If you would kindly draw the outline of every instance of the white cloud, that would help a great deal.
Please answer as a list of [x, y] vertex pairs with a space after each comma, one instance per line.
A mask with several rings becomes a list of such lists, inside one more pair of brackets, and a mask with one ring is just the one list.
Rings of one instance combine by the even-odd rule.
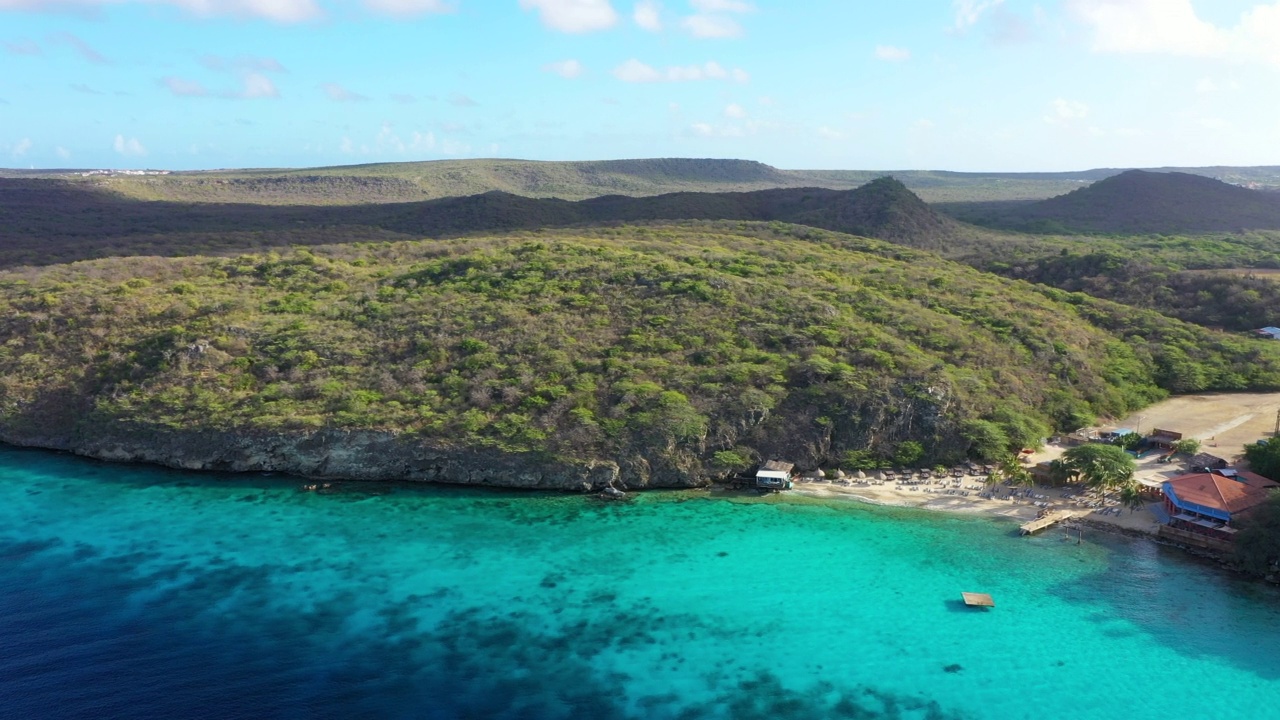
[[348, 89], [337, 83], [323, 83], [320, 88], [330, 99], [336, 102], [356, 102], [369, 100], [366, 96], [359, 94]]
[[681, 27], [695, 38], [729, 38], [741, 36], [744, 32], [742, 26], [730, 15], [754, 12], [755, 8], [752, 4], [741, 0], [690, 0], [690, 4], [696, 13], [686, 17], [681, 21]]
[[243, 55], [235, 57], [225, 57], [214, 55], [205, 55], [200, 60], [201, 64], [208, 69], [213, 71], [242, 72], [286, 72], [283, 66], [276, 58]]
[[[83, 58], [91, 63], [105, 65], [111, 64], [111, 61], [82, 39], [70, 32], [58, 32], [49, 36], [49, 43], [67, 45], [73, 48]], [[0, 9], [5, 9], [5, 2], [13, 2], [14, 0], [0, 0]], [[15, 0], [19, 2], [24, 0]]]
[[479, 106], [479, 103], [470, 97], [464, 94], [455, 92], [450, 95], [447, 100], [448, 103], [456, 107], [475, 107]]
[[684, 29], [696, 38], [727, 38], [738, 37], [743, 34], [743, 27], [734, 19], [723, 15], [709, 15], [700, 14], [687, 17], [682, 20], [681, 25]]
[[17, 39], [11, 42], [7, 41], [0, 43], [8, 53], [18, 55], [38, 55], [42, 54], [42, 49], [37, 43], [29, 39]]
[[607, 29], [614, 26], [618, 21], [618, 15], [608, 0], [519, 0], [520, 7], [525, 10], [536, 9], [539, 13], [542, 23], [551, 29], [567, 33], [583, 33]]
[[639, 83], [678, 82], [688, 82], [706, 80], [722, 80], [743, 83], [749, 82], [750, 74], [740, 68], [728, 69], [713, 61], [701, 65], [679, 66], [670, 66], [661, 69], [655, 68], [633, 58], [614, 69], [613, 75], [624, 82]]
[[1081, 102], [1058, 98], [1050, 103], [1049, 114], [1044, 117], [1045, 122], [1056, 125], [1067, 125], [1074, 124], [1088, 117], [1090, 110], [1088, 106]]
[[935, 127], [935, 123], [927, 118], [923, 118], [916, 121], [913, 125], [914, 128], [920, 130], [930, 130]]
[[71, 9], [93, 10], [100, 7], [131, 2], [139, 4], [158, 4], [174, 6], [198, 17], [228, 16], [265, 19], [285, 23], [293, 23], [319, 18], [324, 14], [316, 0], [0, 0], [0, 10], [10, 9], [34, 11], [55, 11]]
[[209, 95], [207, 89], [198, 82], [188, 80], [174, 76], [168, 76], [161, 79], [161, 84], [167, 88], [173, 94], [179, 96], [201, 97]]
[[737, 119], [742, 119], [747, 117], [748, 113], [740, 104], [732, 103], [725, 107], [724, 112], [726, 117]]
[[976, 24], [984, 13], [1003, 4], [1004, 0], [953, 0], [952, 4], [955, 15], [954, 26], [955, 30], [962, 32]]
[[696, 135], [703, 137], [712, 137], [715, 133], [715, 128], [711, 125], [707, 123], [695, 123], [690, 126], [690, 130]]
[[583, 65], [576, 59], [565, 60], [549, 63], [542, 67], [542, 71], [553, 73], [567, 79], [571, 79], [576, 78], [582, 75], [584, 71]]
[[16, 157], [24, 155], [32, 148], [33, 144], [30, 138], [22, 138], [11, 150], [11, 154]]
[[444, 0], [363, 0], [365, 6], [376, 13], [402, 18], [413, 17], [428, 14], [439, 14], [455, 12], [456, 8], [453, 4]]
[[116, 153], [125, 156], [143, 156], [147, 155], [147, 149], [135, 138], [130, 138], [126, 139], [122, 134], [117, 134], [112, 145]]
[[633, 15], [633, 19], [636, 25], [645, 30], [652, 32], [660, 32], [663, 27], [661, 17], [661, 6], [654, 0], [642, 0], [635, 5]]
[[55, 154], [61, 159], [65, 160], [71, 158], [71, 152], [66, 148], [58, 145], [55, 149]]
[[1209, 78], [1201, 78], [1196, 85], [1196, 91], [1203, 94], [1216, 92], [1218, 88], [1216, 84]]
[[818, 128], [817, 132], [820, 137], [829, 140], [840, 140], [844, 139], [845, 135], [844, 133], [824, 125]]
[[243, 89], [239, 94], [233, 96], [247, 99], [262, 98], [280, 98], [280, 93], [271, 79], [259, 73], [248, 73], [243, 76]]
[[901, 62], [911, 59], [911, 53], [909, 49], [885, 45], [880, 45], [875, 48], [874, 54], [877, 59], [889, 62]]
[[1233, 27], [1220, 27], [1199, 17], [1190, 0], [1067, 0], [1067, 7], [1077, 19], [1093, 30], [1092, 49], [1099, 53], [1124, 54], [1160, 54], [1228, 60], [1239, 62], [1263, 62], [1280, 67], [1280, 2], [1255, 5], [1240, 16], [1240, 21]]
[[746, 13], [755, 11], [754, 6], [750, 3], [739, 0], [690, 0], [690, 4], [696, 11], [705, 13], [724, 12]]

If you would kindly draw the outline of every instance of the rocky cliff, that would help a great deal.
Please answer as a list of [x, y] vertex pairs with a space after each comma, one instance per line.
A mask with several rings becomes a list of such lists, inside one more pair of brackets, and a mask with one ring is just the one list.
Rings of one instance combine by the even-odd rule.
[[[148, 463], [189, 470], [244, 472], [281, 472], [314, 479], [382, 481], [414, 481], [545, 490], [585, 491], [623, 482], [619, 466], [612, 462], [573, 462], [533, 453], [508, 453], [478, 449], [434, 447], [408, 436], [386, 431], [354, 430], [325, 430], [307, 433], [235, 433], [211, 431], [177, 431], [122, 424], [78, 437], [56, 437], [29, 435], [9, 430], [0, 431], [0, 440], [14, 445], [60, 450], [107, 461]], [[656, 478], [629, 472], [627, 488], [645, 487], [651, 479], [662, 487], [692, 487], [701, 481], [668, 473]]]

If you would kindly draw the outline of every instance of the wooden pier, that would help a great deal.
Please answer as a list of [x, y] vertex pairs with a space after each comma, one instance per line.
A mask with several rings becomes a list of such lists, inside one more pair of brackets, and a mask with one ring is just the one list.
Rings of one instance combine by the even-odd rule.
[[995, 607], [994, 601], [991, 595], [983, 593], [962, 592], [962, 597], [966, 606], [972, 607], [991, 608]]
[[1027, 522], [1021, 526], [1021, 534], [1026, 535], [1035, 533], [1045, 529], [1059, 522], [1067, 520], [1075, 516], [1074, 512], [1065, 510], [1050, 512], [1034, 520]]

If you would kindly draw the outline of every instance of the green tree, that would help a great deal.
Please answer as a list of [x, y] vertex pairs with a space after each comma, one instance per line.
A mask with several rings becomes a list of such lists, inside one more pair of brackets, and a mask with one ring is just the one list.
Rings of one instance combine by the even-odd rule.
[[1239, 530], [1235, 539], [1235, 557], [1245, 571], [1255, 575], [1262, 576], [1272, 573], [1280, 562], [1280, 492], [1273, 492], [1269, 499], [1238, 522]]
[[1144, 440], [1143, 436], [1137, 433], [1130, 432], [1115, 439], [1112, 444], [1125, 450], [1135, 450]]
[[1007, 453], [999, 460], [998, 469], [998, 475], [1003, 479], [1015, 485], [1029, 486], [1034, 484], [1034, 479], [1028, 469], [1022, 465], [1017, 456]]
[[1198, 439], [1188, 438], [1176, 442], [1173, 446], [1173, 450], [1178, 453], [1189, 455], [1195, 455], [1200, 451], [1201, 443]]
[[924, 455], [924, 447], [920, 442], [908, 440], [899, 444], [894, 454], [894, 462], [901, 466], [911, 466], [920, 460]]
[[991, 421], [974, 419], [964, 422], [961, 427], [961, 435], [969, 444], [969, 453], [972, 457], [987, 461], [996, 461], [1010, 450], [1010, 441], [1004, 430], [997, 424]]
[[1245, 457], [1254, 471], [1273, 480], [1280, 476], [1280, 435], [1245, 446]]
[[854, 470], [872, 470], [879, 466], [880, 462], [875, 453], [870, 450], [849, 450], [845, 452], [842, 458], [842, 465], [845, 469]]
[[1062, 456], [1062, 462], [1065, 467], [1091, 487], [1105, 491], [1121, 488], [1131, 480], [1137, 465], [1131, 456], [1118, 446], [1092, 443], [1068, 449]]
[[1142, 495], [1140, 487], [1136, 481], [1131, 479], [1119, 487], [1119, 498], [1121, 503], [1131, 511], [1143, 508], [1147, 504], [1147, 499]]

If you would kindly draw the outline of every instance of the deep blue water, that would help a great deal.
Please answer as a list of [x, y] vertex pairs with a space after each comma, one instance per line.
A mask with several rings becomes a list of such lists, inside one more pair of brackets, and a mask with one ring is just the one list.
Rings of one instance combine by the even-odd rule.
[[[1265, 718], [1280, 696], [1280, 594], [1145, 541], [1094, 534], [1078, 546], [1056, 534], [1019, 539], [1008, 522], [794, 499], [728, 500], [697, 494], [654, 494], [623, 505], [584, 498], [395, 485], [339, 484], [326, 493], [305, 492], [302, 481], [280, 477], [208, 475], [96, 463], [54, 454], [0, 448], [0, 718], [485, 718], [810, 718], [1167, 718], [1172, 707], [1181, 717]], [[972, 613], [957, 603], [962, 589], [991, 592], [999, 607]]]

